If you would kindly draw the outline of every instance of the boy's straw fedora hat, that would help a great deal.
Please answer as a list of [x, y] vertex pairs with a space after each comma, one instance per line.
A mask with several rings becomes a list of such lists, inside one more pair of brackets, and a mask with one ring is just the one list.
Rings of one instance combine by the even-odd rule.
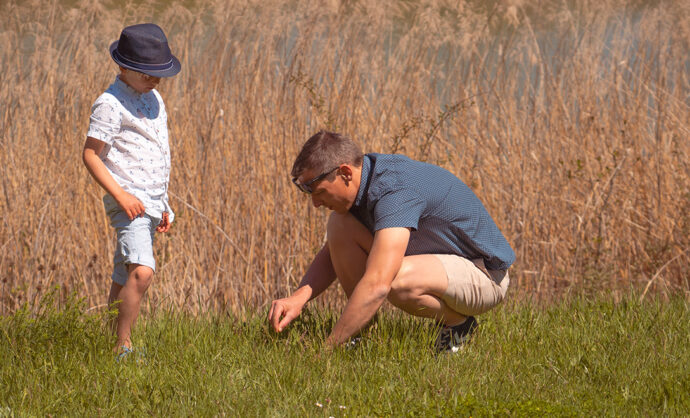
[[125, 68], [157, 77], [172, 77], [181, 71], [181, 65], [178, 59], [171, 53], [166, 36], [160, 27], [152, 23], [145, 23], [126, 27], [122, 30], [119, 40], [112, 43], [110, 49], [111, 56], [116, 63]]

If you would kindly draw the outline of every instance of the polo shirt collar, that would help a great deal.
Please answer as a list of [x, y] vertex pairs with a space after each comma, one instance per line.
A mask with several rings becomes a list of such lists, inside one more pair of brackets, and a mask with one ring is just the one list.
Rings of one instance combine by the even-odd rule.
[[365, 191], [368, 187], [369, 176], [370, 172], [370, 165], [371, 167], [369, 156], [365, 154], [363, 158], [360, 183], [358, 192], [353, 206], [360, 206], [365, 195]]

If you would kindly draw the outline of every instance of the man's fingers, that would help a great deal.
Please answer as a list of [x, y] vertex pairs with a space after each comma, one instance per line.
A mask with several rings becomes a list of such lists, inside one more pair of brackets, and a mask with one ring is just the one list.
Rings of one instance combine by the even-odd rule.
[[268, 315], [268, 321], [271, 322], [273, 314], [275, 304], [275, 300], [274, 302], [272, 302]]
[[272, 309], [271, 321], [275, 331], [280, 333], [281, 329], [279, 327], [280, 317], [282, 316], [283, 312], [283, 306], [280, 304], [275, 304], [274, 309]]
[[282, 332], [284, 328], [298, 316], [301, 310], [295, 307], [292, 303], [280, 300], [278, 301], [274, 301], [269, 312], [269, 321], [276, 332]]
[[278, 327], [278, 331], [280, 332], [294, 319], [296, 315], [295, 315], [291, 312], [286, 312], [279, 324]]

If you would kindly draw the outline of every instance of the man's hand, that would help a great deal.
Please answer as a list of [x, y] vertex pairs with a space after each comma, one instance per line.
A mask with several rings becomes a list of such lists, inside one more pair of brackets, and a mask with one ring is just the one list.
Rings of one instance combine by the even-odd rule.
[[159, 224], [156, 228], [156, 231], [159, 232], [163, 233], [167, 232], [170, 228], [169, 216], [168, 212], [163, 212], [162, 217], [162, 218]]
[[142, 202], [134, 196], [124, 191], [115, 198], [119, 205], [127, 215], [130, 220], [132, 220], [139, 216], [144, 214], [145, 210]]
[[302, 309], [312, 297], [316, 297], [322, 293], [335, 279], [335, 275], [329, 253], [328, 244], [326, 243], [315, 257], [302, 280], [298, 288], [291, 296], [273, 301], [268, 315], [268, 320], [276, 332], [281, 332], [293, 320], [300, 315]]
[[272, 303], [268, 319], [270, 324], [272, 324], [275, 331], [280, 332], [294, 319], [299, 316], [304, 305], [301, 301], [297, 300], [294, 295], [293, 296], [286, 298], [275, 300]]

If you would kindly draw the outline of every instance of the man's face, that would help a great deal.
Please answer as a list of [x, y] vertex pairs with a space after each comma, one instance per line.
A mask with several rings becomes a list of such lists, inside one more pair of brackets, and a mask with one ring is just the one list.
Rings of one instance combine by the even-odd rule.
[[[324, 206], [338, 213], [347, 213], [354, 202], [358, 190], [354, 190], [353, 181], [346, 181], [348, 168], [346, 165], [341, 165], [338, 169], [334, 170], [336, 176], [332, 179], [328, 179], [332, 176], [328, 176], [311, 184], [312, 193], [310, 195], [313, 204], [316, 208]], [[304, 184], [320, 174], [316, 173], [312, 170], [307, 170], [297, 179]]]

